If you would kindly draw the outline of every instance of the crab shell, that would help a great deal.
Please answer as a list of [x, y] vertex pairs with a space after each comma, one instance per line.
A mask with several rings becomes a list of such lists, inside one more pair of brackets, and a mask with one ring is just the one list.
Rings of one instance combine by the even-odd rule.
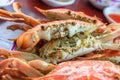
[[70, 61], [61, 63], [54, 68], [56, 69], [54, 69], [47, 75], [37, 79], [32, 79], [35, 80], [117, 80], [115, 79], [119, 80], [120, 78], [120, 71], [118, 66], [113, 64], [112, 62], [106, 61], [85, 60], [86, 61]]
[[102, 23], [97, 17], [92, 17], [82, 12], [73, 11], [68, 9], [58, 8], [59, 9], [54, 9], [44, 10], [37, 7], [35, 7], [36, 10], [41, 13], [45, 16], [50, 20], [60, 20], [73, 19], [82, 21], [95, 24], [99, 25], [103, 25], [103, 21]]

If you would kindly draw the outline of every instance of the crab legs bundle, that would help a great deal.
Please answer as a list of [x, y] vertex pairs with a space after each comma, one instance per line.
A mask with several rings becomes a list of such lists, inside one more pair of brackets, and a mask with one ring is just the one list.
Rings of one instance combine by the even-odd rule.
[[68, 61], [57, 64], [59, 65], [54, 65], [50, 63], [45, 62], [41, 60], [40, 61], [40, 57], [34, 54], [24, 52], [16, 51], [9, 51], [2, 49], [0, 49], [0, 79], [3, 80], [51, 80], [49, 79], [56, 80], [75, 80], [75, 79], [82, 80], [80, 79], [87, 80], [91, 79], [104, 80], [113, 80], [120, 79], [120, 70], [119, 65], [115, 65], [115, 64], [109, 61], [93, 60], [84, 60]]
[[16, 51], [9, 51], [4, 49], [0, 49], [0, 80], [31, 80], [29, 79], [38, 77], [43, 76], [49, 72], [54, 68], [54, 65], [41, 60], [40, 57], [34, 54], [24, 52]]

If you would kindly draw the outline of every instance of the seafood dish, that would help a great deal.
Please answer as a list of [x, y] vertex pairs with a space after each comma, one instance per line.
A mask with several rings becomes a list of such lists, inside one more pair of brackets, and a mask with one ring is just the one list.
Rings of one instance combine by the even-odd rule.
[[13, 8], [15, 12], [11, 12], [1, 9], [0, 10], [0, 19], [2, 20], [14, 22], [19, 23], [24, 23], [24, 25], [22, 24], [16, 24], [10, 25], [6, 28], [13, 30], [13, 31], [18, 29], [23, 30], [23, 33], [18, 36], [18, 37], [14, 39], [9, 39], [14, 41], [16, 46], [16, 49], [9, 51], [4, 49], [0, 49], [0, 80], [119, 80], [120, 78], [120, 69], [119, 65], [120, 61], [120, 23], [114, 23], [108, 24], [108, 25], [104, 23], [98, 18], [89, 16], [82, 12], [78, 12], [67, 9], [56, 9], [44, 10], [37, 7], [35, 7], [36, 10], [42, 14], [48, 19], [46, 20], [40, 19], [36, 19], [23, 13], [21, 9], [22, 5], [18, 2], [14, 2], [13, 4]]

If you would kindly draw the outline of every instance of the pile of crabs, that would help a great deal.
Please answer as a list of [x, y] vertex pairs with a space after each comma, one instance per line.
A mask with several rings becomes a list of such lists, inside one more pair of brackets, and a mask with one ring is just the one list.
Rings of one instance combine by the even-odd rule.
[[119, 41], [120, 37], [120, 24], [118, 23], [114, 23], [107, 25], [99, 20], [97, 17], [91, 17], [81, 12], [78, 12], [72, 11], [68, 9], [56, 9], [44, 10], [37, 7], [34, 8], [41, 13], [45, 16], [46, 16], [47, 20], [38, 19], [32, 18], [32, 17], [25, 14], [21, 11], [21, 4], [17, 2], [16, 2], [14, 3], [13, 4], [13, 8], [15, 12], [11, 12], [1, 9], [0, 10], [0, 19], [13, 22], [24, 23], [24, 25], [22, 24], [14, 24], [7, 27], [8, 29], [15, 30], [20, 29], [24, 31], [23, 33], [19, 35], [16, 39], [10, 39], [15, 41], [17, 47], [16, 50], [9, 51], [4, 49], [0, 49], [0, 80], [119, 80], [120, 78], [120, 70], [119, 66], [120, 58], [120, 46]]

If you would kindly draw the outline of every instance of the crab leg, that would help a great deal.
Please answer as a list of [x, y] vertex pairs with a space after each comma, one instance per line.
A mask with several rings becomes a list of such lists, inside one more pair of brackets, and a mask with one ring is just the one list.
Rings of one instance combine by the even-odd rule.
[[[9, 15], [12, 15], [12, 17], [10, 17], [6, 15], [5, 16], [1, 15], [2, 11], [1, 13], [2, 10], [0, 8], [0, 19], [14, 22], [22, 22], [34, 27], [35, 26], [39, 24], [40, 24], [40, 22], [31, 17], [24, 14], [16, 13], [12, 13]], [[9, 14], [7, 11], [6, 13], [3, 14]]]
[[[16, 68], [7, 68], [3, 69], [0, 73], [0, 79], [2, 80], [24, 80], [25, 77], [26, 79], [26, 75], [21, 72]], [[1, 79], [1, 78], [2, 78], [3, 79]]]
[[45, 24], [41, 24], [31, 29], [30, 29], [26, 32], [25, 32], [18, 37], [16, 42], [18, 47], [19, 48], [24, 50], [28, 50], [27, 51], [32, 49], [40, 40], [40, 39], [44, 39], [49, 41], [49, 40], [63, 37], [67, 36], [71, 37], [75, 34], [79, 32], [85, 32], [83, 33], [88, 34], [92, 32], [98, 28], [99, 26], [92, 24], [88, 24], [90, 23], [83, 22], [76, 20], [60, 20], [62, 21], [57, 21], [49, 22]]
[[13, 17], [12, 13], [11, 13], [8, 11], [1, 9], [0, 10], [0, 16], [7, 17], [8, 18], [12, 18]]
[[22, 13], [21, 9], [22, 7], [22, 5], [18, 2], [14, 2], [13, 4], [13, 8], [16, 13]]
[[26, 25], [14, 24], [9, 26], [8, 25], [7, 29], [10, 29], [14, 31], [15, 30], [21, 29], [19, 30], [28, 31], [26, 30], [33, 28], [30, 26]]
[[9, 51], [4, 49], [0, 49], [0, 57], [11, 58], [16, 58], [21, 59], [25, 61], [29, 61], [37, 59], [40, 60], [40, 57], [34, 54], [25, 52], [17, 51]]
[[35, 26], [41, 23], [37, 20], [29, 16], [24, 14], [25, 13], [22, 13], [21, 9], [21, 5], [17, 2], [16, 1], [13, 5], [13, 7], [16, 12], [17, 13], [12, 13], [2, 9], [0, 9], [0, 17], [1, 15], [0, 19], [11, 21], [20, 22], [22, 22], [34, 27]]
[[24, 62], [16, 58], [10, 58], [5, 60], [1, 62], [0, 63], [0, 70], [3, 70], [8, 67], [9, 69], [9, 67], [12, 68], [16, 68], [24, 74], [30, 77], [37, 77], [42, 76], [44, 75], [37, 70], [30, 66]]
[[9, 18], [0, 16], [0, 19], [9, 21], [14, 22], [20, 22], [20, 23], [24, 22], [24, 19], [20, 18]]
[[71, 19], [79, 20], [91, 23], [101, 25], [103, 25], [103, 23], [95, 17], [91, 17], [87, 15], [82, 12], [76, 12], [68, 9], [64, 9], [60, 8], [61, 9], [56, 9], [44, 10], [37, 7], [35, 7], [35, 9], [44, 15], [51, 20], [58, 20]]
[[[23, 18], [26, 24], [28, 24], [34, 27], [35, 26], [41, 23], [37, 20], [31, 17], [26, 15], [23, 13], [22, 13], [21, 9], [22, 5], [20, 3], [16, 2], [14, 3], [13, 4], [13, 8], [16, 13], [16, 14], [12, 14], [16, 17]], [[17, 13], [18, 13], [19, 14], [17, 14]]]
[[[0, 58], [4, 58], [0, 60], [2, 61], [1, 62], [5, 60], [6, 59], [11, 59], [12, 58], [13, 59], [14, 58], [22, 60], [26, 62], [27, 62], [27, 64], [38, 70], [43, 73], [46, 74], [51, 71], [54, 67], [55, 65], [42, 61], [39, 56], [38, 56], [34, 54], [25, 52], [17, 51], [9, 51], [4, 49], [0, 49]], [[4, 64], [3, 68], [8, 65], [9, 65], [9, 62], [6, 61], [5, 66]]]
[[[120, 28], [115, 31], [108, 34], [107, 34], [100, 36], [100, 39], [105, 42], [108, 41], [109, 41], [115, 38], [120, 36], [119, 34], [120, 32]], [[98, 36], [98, 38], [99, 38], [99, 37]]]

